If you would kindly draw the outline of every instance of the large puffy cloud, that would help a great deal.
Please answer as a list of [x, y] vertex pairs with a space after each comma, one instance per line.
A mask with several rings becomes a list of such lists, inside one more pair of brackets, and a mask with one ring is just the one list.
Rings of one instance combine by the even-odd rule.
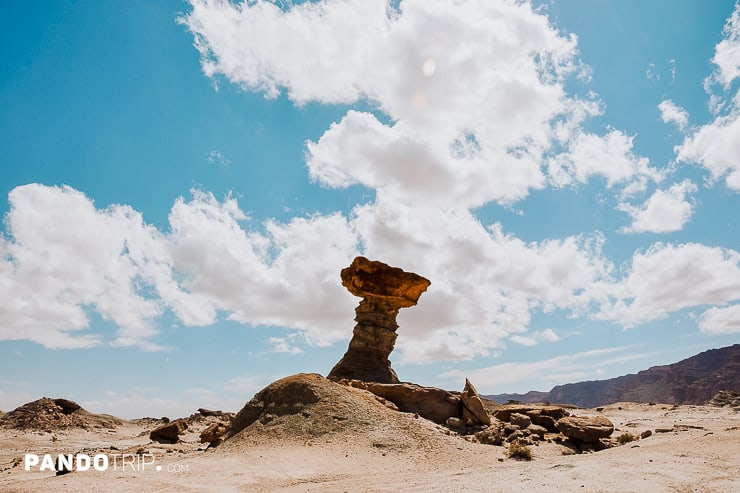
[[457, 359], [489, 354], [489, 350], [501, 346], [508, 337], [527, 331], [533, 310], [562, 310], [582, 314], [601, 296], [602, 285], [611, 273], [611, 265], [601, 257], [602, 236], [594, 235], [527, 243], [503, 231], [499, 224], [486, 228], [468, 211], [445, 211], [433, 208], [413, 207], [380, 201], [356, 209], [354, 223], [366, 252], [372, 257], [380, 258], [428, 276], [433, 283], [420, 300], [418, 309], [400, 311], [399, 320], [405, 329], [398, 343], [404, 362], [443, 359]]
[[[407, 360], [466, 358], [497, 346], [507, 337], [526, 330], [532, 309], [565, 309], [583, 312], [592, 300], [593, 287], [607, 277], [610, 267], [600, 256], [601, 237], [572, 237], [527, 244], [503, 231], [499, 224], [486, 229], [469, 211], [407, 206], [391, 201], [356, 207], [349, 218], [336, 214], [253, 225], [232, 196], [220, 201], [208, 193], [195, 191], [191, 200], [178, 199], [170, 210], [170, 231], [162, 232], [143, 222], [140, 214], [125, 206], [112, 206], [102, 210], [81, 193], [68, 187], [48, 187], [36, 184], [18, 187], [11, 194], [11, 209], [7, 218], [10, 236], [4, 246], [0, 280], [5, 298], [15, 300], [0, 312], [4, 339], [26, 338], [51, 347], [76, 347], [106, 343], [155, 349], [156, 319], [168, 309], [187, 326], [211, 325], [221, 315], [249, 325], [273, 325], [297, 329], [308, 342], [321, 345], [347, 336], [355, 300], [340, 284], [338, 274], [361, 249], [365, 254], [428, 275], [434, 283], [422, 300], [426, 309], [402, 313], [405, 337], [401, 348]], [[113, 322], [119, 332], [112, 339], [97, 327], [91, 332], [88, 309]], [[294, 336], [289, 346], [286, 340], [272, 340], [277, 350], [296, 349]]]
[[[174, 267], [182, 276], [181, 284], [187, 293], [175, 306], [177, 314], [185, 323], [202, 325], [215, 322], [217, 309], [226, 311], [230, 319], [249, 324], [286, 326], [306, 330], [308, 337], [317, 342], [334, 339], [341, 333], [343, 317], [352, 310], [352, 298], [338, 283], [338, 272], [349, 263], [357, 251], [357, 238], [344, 217], [338, 214], [294, 219], [284, 225], [269, 220], [265, 225], [265, 234], [245, 230], [240, 222], [246, 218], [233, 197], [221, 203], [210, 194], [196, 192], [193, 201], [177, 200], [170, 215], [171, 233], [168, 237]], [[200, 312], [193, 314], [194, 307]]]
[[[11, 209], [7, 217], [10, 238], [0, 243], [0, 295], [8, 301], [0, 312], [0, 339], [28, 339], [50, 347], [69, 348], [103, 344], [162, 349], [151, 341], [158, 333], [155, 320], [169, 308], [186, 326], [214, 324], [220, 309], [231, 319], [257, 325], [281, 325], [306, 330], [306, 336], [318, 343], [336, 338], [342, 326], [340, 317], [352, 308], [352, 299], [336, 281], [337, 273], [355, 255], [357, 239], [341, 215], [295, 219], [286, 224], [266, 223], [266, 233], [245, 230], [239, 222], [247, 219], [232, 197], [220, 202], [210, 194], [196, 191], [191, 201], [177, 200], [170, 213], [170, 232], [163, 233], [143, 222], [141, 214], [126, 206], [113, 206], [100, 210], [80, 192], [68, 187], [49, 187], [33, 184], [15, 188], [10, 195]], [[118, 327], [115, 336], [84, 330], [90, 327], [90, 312], [95, 312]]]
[[[637, 252], [622, 279], [602, 253], [603, 237], [597, 233], [528, 243], [504, 231], [500, 223], [485, 227], [469, 210], [414, 206], [382, 199], [355, 208], [348, 217], [338, 214], [297, 218], [285, 223], [253, 224], [231, 196], [220, 201], [208, 193], [195, 191], [191, 200], [178, 199], [171, 209], [169, 231], [162, 232], [143, 222], [140, 214], [125, 205], [98, 209], [91, 200], [72, 188], [29, 185], [16, 188], [10, 195], [9, 237], [1, 242], [0, 293], [7, 302], [0, 311], [0, 339], [28, 339], [50, 347], [66, 348], [108, 344], [156, 349], [157, 321], [168, 309], [185, 326], [207, 326], [224, 317], [246, 324], [280, 326], [297, 331], [268, 341], [276, 351], [300, 352], [300, 343], [325, 344], [348, 337], [355, 299], [340, 285], [338, 273], [359, 252], [428, 276], [433, 282], [415, 310], [401, 310], [398, 322], [405, 328], [398, 342], [401, 362], [465, 359], [488, 354], [509, 340], [523, 345], [558, 339], [554, 333], [528, 333], [533, 312], [561, 310], [572, 316], [611, 320], [630, 327], [688, 307], [727, 304], [740, 300], [740, 253], [696, 244], [656, 244], [645, 252]], [[711, 334], [732, 331], [732, 309], [707, 310], [700, 327]], [[89, 322], [92, 311], [113, 323], [115, 333], [109, 334], [105, 325]]]
[[[724, 178], [728, 188], [740, 192], [740, 162], [737, 157], [740, 153], [740, 91], [732, 92], [732, 85], [740, 76], [740, 3], [736, 3], [734, 11], [724, 27], [724, 38], [715, 48], [715, 55], [712, 60], [716, 67], [715, 73], [706, 80], [705, 85], [710, 95], [710, 108], [718, 114], [713, 121], [700, 127], [692, 134], [686, 138], [682, 145], [677, 147], [677, 160], [681, 162], [698, 163], [708, 170], [713, 180]], [[712, 87], [718, 83], [721, 87], [721, 93], [712, 93]]]
[[[310, 344], [324, 344], [348, 336], [355, 299], [339, 284], [338, 273], [359, 252], [429, 277], [433, 283], [416, 310], [402, 310], [398, 320], [405, 328], [398, 342], [403, 361], [459, 359], [488, 354], [508, 340], [526, 344], [554, 338], [527, 333], [533, 312], [557, 310], [634, 325], [686, 307], [729, 303], [736, 299], [737, 253], [698, 245], [658, 246], [636, 254], [620, 280], [600, 251], [605, 238], [596, 233], [526, 242], [506, 232], [501, 225], [483, 225], [470, 209], [492, 201], [510, 203], [549, 183], [558, 186], [583, 183], [597, 176], [626, 197], [663, 176], [632, 150], [632, 138], [613, 128], [604, 136], [584, 131], [580, 122], [602, 110], [598, 101], [567, 96], [564, 79], [578, 70], [575, 38], [562, 36], [526, 2], [404, 0], [396, 11], [379, 0], [306, 2], [284, 11], [263, 0], [236, 5], [219, 0], [193, 0], [191, 13], [181, 19], [194, 34], [206, 74], [220, 74], [248, 90], [262, 90], [271, 98], [284, 89], [296, 104], [369, 101], [374, 112], [351, 110], [314, 142], [306, 143], [309, 175], [323, 186], [342, 187], [358, 182], [377, 191], [374, 203], [357, 206], [351, 212], [254, 224], [231, 196], [220, 201], [204, 191], [174, 202], [169, 218], [169, 231], [159, 231], [143, 222], [140, 214], [125, 205], [99, 209], [77, 190], [29, 185], [12, 191], [8, 235], [0, 244], [0, 293], [16, 302], [0, 310], [1, 338], [27, 338], [52, 347], [76, 347], [107, 343], [155, 348], [157, 318], [168, 310], [187, 326], [206, 326], [224, 317], [249, 325], [273, 325], [295, 329]], [[292, 333], [269, 341], [276, 351], [297, 351], [301, 338]], [[89, 323], [92, 310], [118, 327], [112, 337]]]
[[[7, 217], [7, 226], [14, 242], [6, 242], [1, 253], [0, 291], [4, 300], [9, 300], [0, 311], [0, 334], [3, 339], [28, 339], [53, 347], [86, 347], [100, 344], [99, 336], [82, 332], [88, 325], [87, 308], [93, 308], [105, 319], [112, 320], [120, 329], [115, 344], [130, 345], [134, 339], [144, 340], [154, 333], [149, 321], [161, 312], [156, 303], [137, 294], [135, 286], [146, 269], [137, 255], [139, 248], [146, 248], [149, 241], [155, 241], [156, 231], [143, 225], [140, 215], [125, 205], [100, 211], [81, 193], [68, 187], [58, 188], [29, 185], [14, 189], [9, 196], [11, 209]], [[134, 250], [128, 251], [129, 239], [133, 240]]]
[[[632, 155], [630, 139], [616, 130], [603, 137], [578, 131], [581, 120], [602, 110], [596, 100], [569, 97], [564, 90], [565, 79], [584, 69], [578, 64], [575, 36], [562, 36], [526, 1], [487, 1], [403, 0], [396, 9], [384, 0], [325, 1], [293, 5], [286, 12], [266, 1], [233, 4], [220, 0], [192, 0], [193, 10], [180, 20], [193, 32], [206, 75], [220, 74], [248, 90], [262, 90], [271, 98], [284, 89], [298, 105], [310, 101], [325, 103], [369, 101], [384, 117], [367, 112], [350, 111], [315, 142], [308, 142], [308, 166], [313, 179], [332, 188], [360, 183], [408, 204], [421, 201], [470, 208], [492, 201], [511, 203], [548, 183], [541, 164], [555, 146], [570, 153], [550, 168], [558, 174], [557, 181], [584, 181], [593, 174], [607, 175], [610, 184], [626, 185], [653, 177], [646, 159]], [[588, 151], [608, 152], [606, 159]]]

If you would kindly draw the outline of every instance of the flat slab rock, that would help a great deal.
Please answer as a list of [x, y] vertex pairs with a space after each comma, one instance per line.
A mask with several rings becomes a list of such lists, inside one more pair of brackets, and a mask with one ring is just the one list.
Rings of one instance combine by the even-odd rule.
[[612, 422], [603, 416], [587, 417], [570, 416], [559, 419], [556, 425], [558, 430], [565, 436], [581, 442], [590, 443], [595, 443], [600, 439], [609, 437], [614, 432], [614, 426]]
[[449, 417], [458, 417], [461, 413], [461, 403], [460, 396], [439, 388], [431, 387], [425, 387], [410, 383], [387, 384], [353, 381], [350, 385], [366, 390], [395, 404], [400, 411], [417, 413], [422, 417], [443, 425]]

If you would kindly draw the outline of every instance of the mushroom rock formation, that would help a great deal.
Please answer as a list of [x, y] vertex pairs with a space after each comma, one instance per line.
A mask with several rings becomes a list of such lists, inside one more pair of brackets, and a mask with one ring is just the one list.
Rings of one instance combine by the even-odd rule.
[[351, 265], [341, 271], [342, 284], [354, 295], [363, 298], [356, 309], [355, 325], [352, 338], [346, 353], [330, 372], [328, 378], [338, 380], [343, 378], [382, 383], [399, 383], [398, 378], [388, 358], [394, 347], [398, 326], [396, 319], [399, 309], [416, 305], [419, 298], [431, 283], [423, 277], [416, 274], [407, 272], [378, 261], [372, 261], [360, 256], [355, 258]]

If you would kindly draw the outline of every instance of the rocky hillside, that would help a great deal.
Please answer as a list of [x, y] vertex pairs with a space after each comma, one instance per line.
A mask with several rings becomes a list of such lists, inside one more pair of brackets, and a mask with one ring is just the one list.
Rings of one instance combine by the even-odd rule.
[[673, 404], [705, 404], [718, 392], [723, 390], [740, 391], [740, 344], [723, 348], [709, 350], [676, 363], [668, 365], [652, 367], [637, 373], [606, 380], [582, 382], [557, 386], [547, 392], [530, 392], [526, 394], [512, 394], [490, 395], [485, 397], [500, 403], [510, 400], [518, 400], [522, 402], [545, 402], [574, 404], [583, 407], [594, 407], [616, 402], [637, 402], [642, 403], [657, 402]]

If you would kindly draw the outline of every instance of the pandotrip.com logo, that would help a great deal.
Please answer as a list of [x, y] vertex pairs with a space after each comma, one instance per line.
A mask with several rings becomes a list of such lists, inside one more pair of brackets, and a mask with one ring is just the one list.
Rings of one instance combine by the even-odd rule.
[[156, 463], [155, 456], [149, 453], [133, 454], [122, 453], [114, 454], [99, 453], [92, 456], [84, 453], [68, 454], [44, 454], [40, 456], [32, 453], [25, 453], [24, 458], [24, 471], [55, 472], [59, 474], [74, 471], [97, 471], [101, 472], [110, 470], [117, 472], [145, 472], [149, 470], [160, 472], [164, 470], [179, 473], [189, 471], [188, 463], [169, 463], [164, 467]]

